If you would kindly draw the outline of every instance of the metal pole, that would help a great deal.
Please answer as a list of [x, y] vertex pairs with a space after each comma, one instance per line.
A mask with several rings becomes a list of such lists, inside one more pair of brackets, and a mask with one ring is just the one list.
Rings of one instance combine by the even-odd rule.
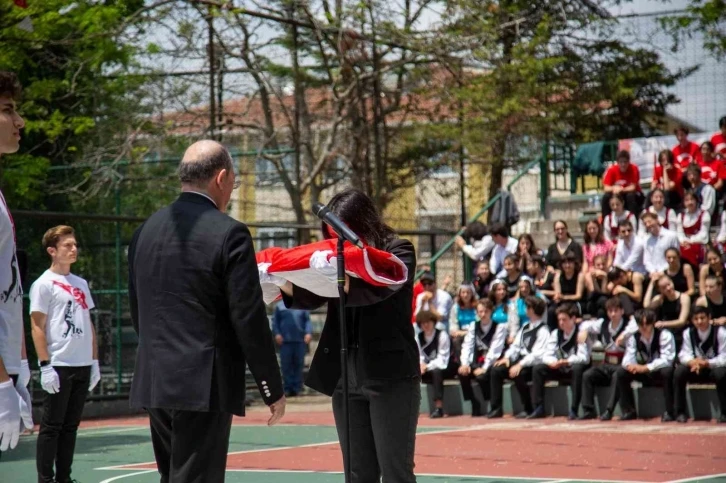
[[345, 267], [344, 247], [345, 239], [339, 235], [337, 246], [337, 270], [339, 302], [340, 343], [341, 347], [340, 353], [343, 391], [343, 413], [344, 417], [343, 440], [344, 461], [348, 463], [345, 466], [345, 483], [352, 483], [352, 478], [351, 467], [352, 469], [351, 452], [350, 427], [349, 400], [348, 373], [348, 342], [345, 303], [346, 302], [345, 283], [346, 276]]
[[[116, 229], [116, 250], [115, 254], [116, 288], [115, 300], [116, 316], [116, 360], [117, 382], [117, 392], [121, 393], [122, 373], [122, 349], [121, 338], [122, 334], [121, 323], [121, 294], [122, 288], [121, 283], [121, 226], [120, 221], [116, 221], [115, 225]], [[120, 217], [121, 211], [121, 196], [118, 182], [115, 187], [115, 207], [116, 215]]]
[[213, 19], [212, 14], [212, 7], [209, 5], [207, 18], [208, 30], [208, 46], [209, 68], [209, 93], [210, 111], [209, 115], [210, 129], [210, 134], [213, 139], [216, 135], [216, 113], [215, 82], [215, 64], [214, 41]]
[[548, 196], [549, 188], [549, 174], [548, 151], [548, 144], [543, 142], [542, 152], [540, 158], [540, 205], [541, 215], [547, 220], [546, 207], [546, 200]]

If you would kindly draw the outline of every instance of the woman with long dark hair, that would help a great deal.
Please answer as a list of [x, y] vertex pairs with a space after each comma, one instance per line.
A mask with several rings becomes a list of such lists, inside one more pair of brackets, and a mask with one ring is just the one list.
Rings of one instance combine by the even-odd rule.
[[569, 232], [567, 223], [563, 220], [558, 220], [554, 222], [553, 228], [555, 233], [555, 243], [549, 246], [546, 256], [546, 261], [551, 270], [558, 270], [562, 260], [566, 252], [573, 252], [582, 265], [583, 256], [582, 247], [576, 242], [572, 238]]
[[584, 243], [582, 247], [583, 251], [584, 259], [582, 270], [586, 274], [592, 271], [594, 258], [598, 256], [606, 256], [606, 269], [612, 265], [615, 244], [605, 238], [602, 226], [597, 219], [592, 219], [587, 222], [584, 237]]
[[[393, 230], [382, 221], [370, 197], [357, 189], [348, 189], [334, 196], [327, 207], [345, 223], [368, 245], [391, 253], [405, 263], [408, 271], [408, 281], [398, 286], [376, 287], [354, 277], [346, 277], [346, 316], [348, 331], [349, 402], [352, 473], [356, 482], [380, 481], [414, 482], [414, 446], [420, 399], [420, 357], [411, 321], [413, 280], [415, 273], [416, 259], [413, 245], [407, 240], [399, 239]], [[327, 304], [327, 314], [321, 337], [306, 379], [306, 385], [333, 398], [333, 410], [341, 446], [344, 447], [343, 391], [341, 378], [339, 300], [325, 298], [287, 282], [281, 286], [286, 307], [311, 310]], [[323, 224], [323, 237], [335, 239], [335, 233]], [[343, 461], [347, 469], [351, 462]]]
[[699, 288], [700, 296], [705, 296], [706, 294], [705, 288], [706, 282], [706, 278], [709, 276], [714, 276], [718, 277], [722, 280], [726, 280], [724, 265], [721, 254], [715, 247], [709, 246], [707, 249], [705, 259], [705, 263], [700, 266], [699, 275]]
[[677, 210], [681, 204], [684, 192], [684, 176], [680, 167], [676, 165], [675, 159], [671, 150], [665, 149], [660, 152], [658, 156], [658, 164], [654, 169], [652, 185], [654, 188], [663, 190], [665, 197], [665, 206], [673, 210]]
[[691, 265], [682, 263], [681, 259], [680, 250], [672, 247], [666, 250], [665, 255], [668, 267], [664, 273], [670, 278], [673, 283], [676, 290], [687, 294], [691, 297], [696, 296], [695, 281], [695, 277], [693, 269]]
[[518, 237], [518, 246], [516, 254], [518, 255], [520, 262], [520, 272], [524, 273], [526, 270], [526, 262], [534, 256], [538, 256], [543, 255], [542, 250], [538, 249], [532, 236], [528, 233], [524, 233]]

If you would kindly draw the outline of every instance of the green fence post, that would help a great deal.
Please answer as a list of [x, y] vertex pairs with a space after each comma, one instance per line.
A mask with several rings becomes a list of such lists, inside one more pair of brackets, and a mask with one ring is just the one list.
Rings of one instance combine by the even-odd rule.
[[546, 209], [546, 201], [549, 191], [549, 178], [548, 155], [548, 143], [544, 143], [543, 146], [540, 158], [540, 206], [541, 214], [545, 217]]
[[[436, 247], [436, 236], [435, 234], [431, 234], [429, 235], [430, 239], [431, 253], [435, 254], [437, 250]], [[430, 265], [430, 270], [434, 277], [435, 279], [436, 275], [436, 261], [435, 257], [432, 257], [432, 262]]]
[[[122, 381], [122, 363], [121, 359], [122, 355], [121, 334], [122, 334], [121, 325], [121, 232], [121, 226], [120, 221], [116, 221], [116, 233], [115, 240], [116, 248], [115, 259], [116, 281], [116, 341], [116, 354], [117, 360], [116, 364], [117, 376], [117, 394], [120, 394]], [[121, 215], [121, 196], [118, 182], [115, 187], [115, 209], [117, 217]]]
[[[574, 172], [573, 166], [574, 162], [574, 155], [572, 145], [568, 145], [566, 149], [567, 151], [566, 158], [567, 156], [567, 162], [569, 166], [570, 174], [570, 190], [573, 194], [577, 192], [577, 178]], [[583, 180], [583, 193], [584, 191], [584, 178]]]

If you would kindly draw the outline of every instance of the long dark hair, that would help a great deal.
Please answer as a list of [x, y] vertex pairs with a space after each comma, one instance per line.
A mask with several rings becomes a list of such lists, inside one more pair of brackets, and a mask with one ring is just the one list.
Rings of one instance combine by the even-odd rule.
[[[604, 238], [602, 225], [600, 223], [597, 219], [591, 219], [587, 222], [585, 232], [583, 236], [585, 244], [596, 243], [600, 244], [605, 242], [605, 238]], [[592, 224], [595, 224], [598, 228], [598, 233], [594, 239], [588, 234], [587, 227]]]
[[[360, 237], [369, 245], [375, 248], [382, 249], [393, 240], [397, 238], [396, 232], [382, 221], [372, 199], [360, 190], [349, 188], [335, 195], [327, 204], [328, 208], [344, 222]], [[328, 232], [326, 223], [322, 223], [323, 237], [327, 239], [332, 238]]]

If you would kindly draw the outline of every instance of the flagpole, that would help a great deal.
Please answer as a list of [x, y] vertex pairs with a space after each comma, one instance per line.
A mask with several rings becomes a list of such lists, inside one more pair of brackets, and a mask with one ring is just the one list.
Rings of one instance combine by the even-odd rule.
[[339, 307], [340, 339], [341, 349], [340, 353], [341, 361], [343, 396], [343, 418], [344, 422], [342, 436], [343, 447], [342, 448], [345, 465], [345, 483], [352, 483], [351, 474], [352, 463], [351, 456], [350, 424], [349, 403], [348, 368], [348, 342], [346, 318], [346, 312], [345, 308], [346, 304], [345, 281], [346, 278], [344, 249], [345, 239], [339, 235], [337, 243], [337, 275], [339, 298]]

